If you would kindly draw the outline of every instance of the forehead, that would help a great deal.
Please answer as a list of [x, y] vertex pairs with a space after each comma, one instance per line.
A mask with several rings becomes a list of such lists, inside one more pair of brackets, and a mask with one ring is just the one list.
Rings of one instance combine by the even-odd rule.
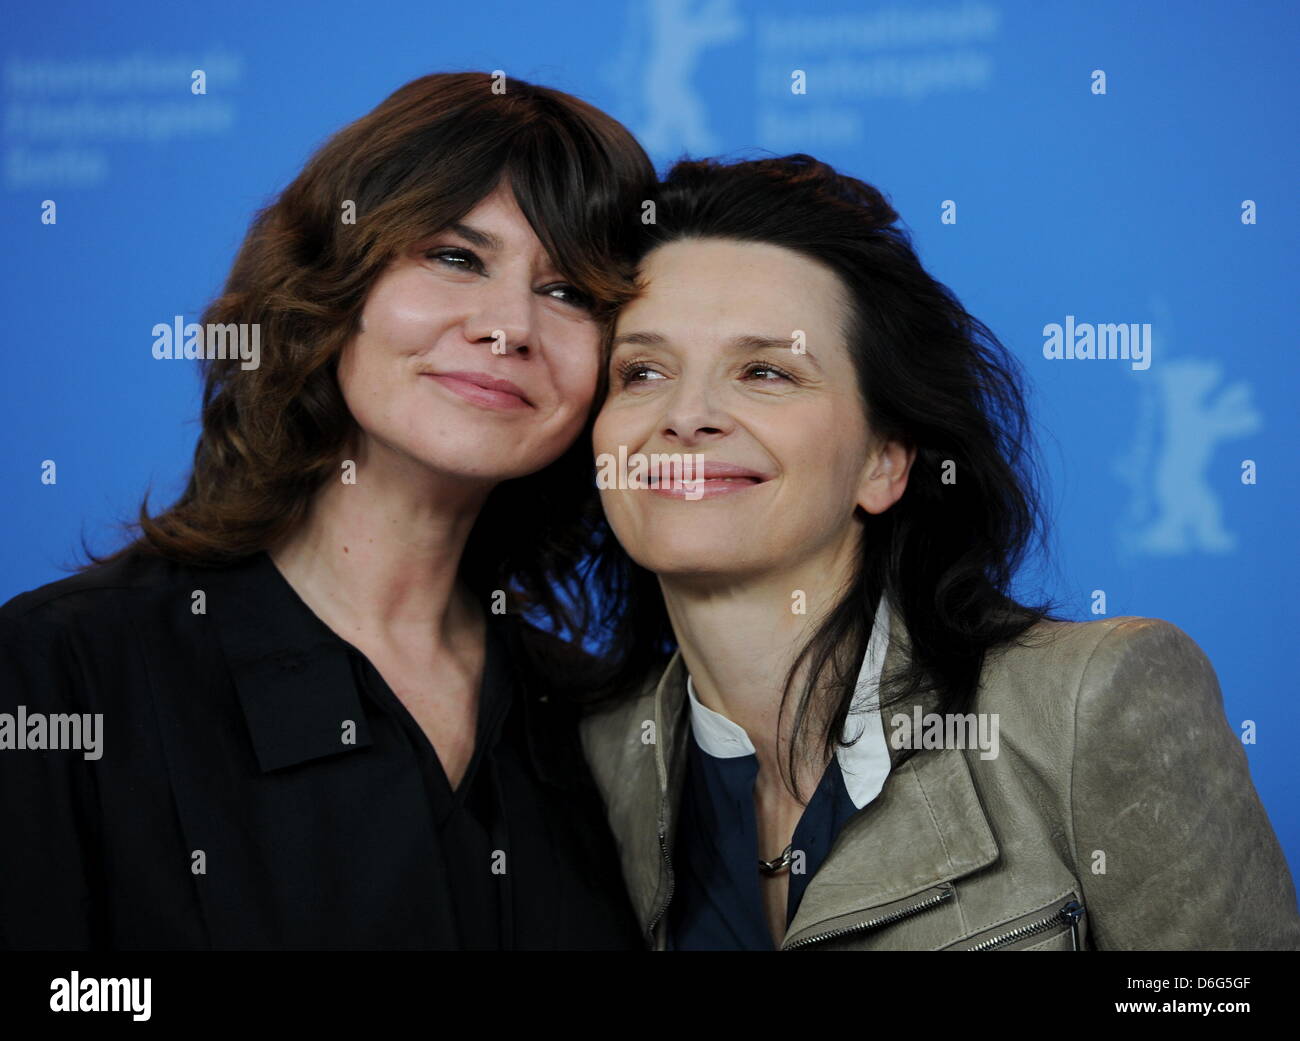
[[518, 202], [514, 195], [510, 181], [503, 176], [495, 186], [482, 197], [469, 212], [506, 211], [512, 214], [521, 214]]
[[506, 240], [521, 242], [526, 240], [530, 246], [537, 243], [536, 237], [516, 199], [507, 184], [501, 184], [484, 197], [459, 220], [450, 226], [454, 231], [467, 228], [483, 230], [491, 229], [492, 233], [486, 236], [484, 241], [474, 243], [482, 248], [502, 249]]
[[698, 334], [704, 329], [742, 326], [748, 331], [763, 331], [786, 338], [796, 329], [825, 334], [838, 333], [848, 298], [840, 279], [829, 267], [793, 251], [776, 245], [721, 239], [676, 240], [647, 254], [638, 271], [645, 291], [620, 311], [616, 329], [620, 334], [652, 322], [659, 331], [674, 335], [689, 328]]

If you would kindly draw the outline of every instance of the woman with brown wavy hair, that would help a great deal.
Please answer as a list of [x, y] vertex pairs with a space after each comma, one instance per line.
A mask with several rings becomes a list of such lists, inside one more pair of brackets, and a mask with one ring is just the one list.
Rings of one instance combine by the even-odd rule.
[[522, 619], [528, 612], [550, 632], [582, 632], [581, 599], [565, 594], [597, 514], [586, 444], [598, 384], [600, 325], [627, 293], [627, 242], [655, 174], [627, 129], [586, 103], [551, 89], [471, 72], [416, 79], [331, 139], [252, 225], [223, 292], [202, 317], [202, 329], [245, 323], [258, 331], [258, 355], [205, 360], [202, 428], [188, 485], [176, 504], [154, 516], [143, 505], [135, 540], [72, 577], [18, 596], [0, 610], [0, 800], [7, 837], [0, 845], [0, 946], [26, 948], [617, 948], [637, 945], [636, 928], [557, 673], [571, 666], [568, 646]]

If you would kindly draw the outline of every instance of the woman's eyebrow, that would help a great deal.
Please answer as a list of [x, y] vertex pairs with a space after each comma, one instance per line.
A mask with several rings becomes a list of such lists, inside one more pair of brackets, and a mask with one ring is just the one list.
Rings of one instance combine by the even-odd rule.
[[792, 349], [795, 341], [794, 336], [783, 338], [749, 334], [735, 337], [727, 345], [733, 349], [743, 351], [774, 350], [783, 350], [788, 351]]
[[[785, 338], [754, 334], [741, 334], [731, 338], [726, 345], [730, 350], [748, 353], [763, 350], [792, 351], [794, 344], [794, 337]], [[625, 344], [633, 344], [643, 346], [661, 346], [670, 342], [664, 334], [652, 331], [634, 331], [617, 335], [611, 342], [611, 351]], [[799, 352], [815, 361], [811, 353], [805, 349]]]
[[632, 344], [644, 346], [659, 346], [667, 343], [667, 338], [660, 333], [639, 331], [620, 334], [614, 337], [611, 343], [611, 349], [615, 349], [625, 344]]
[[494, 234], [461, 222], [455, 222], [447, 226], [446, 230], [460, 236], [471, 244], [481, 249], [499, 252], [504, 249], [504, 242]]

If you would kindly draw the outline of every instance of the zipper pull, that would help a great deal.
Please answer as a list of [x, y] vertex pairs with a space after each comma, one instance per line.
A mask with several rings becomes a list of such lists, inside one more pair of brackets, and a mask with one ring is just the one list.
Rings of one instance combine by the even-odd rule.
[[1072, 941], [1074, 951], [1080, 951], [1079, 920], [1085, 909], [1077, 900], [1072, 900], [1062, 908], [1060, 913], [1070, 922]]

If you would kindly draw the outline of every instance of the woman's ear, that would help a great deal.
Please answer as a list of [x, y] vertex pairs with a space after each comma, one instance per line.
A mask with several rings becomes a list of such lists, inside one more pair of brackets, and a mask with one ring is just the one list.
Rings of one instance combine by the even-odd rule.
[[915, 447], [905, 447], [898, 441], [887, 441], [868, 457], [859, 486], [856, 502], [867, 513], [880, 514], [889, 509], [904, 493], [916, 452]]

